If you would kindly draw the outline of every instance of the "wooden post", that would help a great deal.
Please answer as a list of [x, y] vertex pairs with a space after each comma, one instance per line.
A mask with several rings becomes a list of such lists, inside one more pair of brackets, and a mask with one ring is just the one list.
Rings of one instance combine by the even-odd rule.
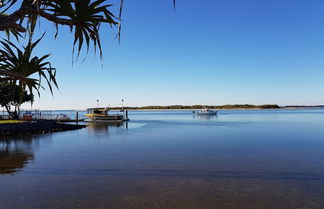
[[76, 122], [78, 125], [78, 112], [76, 112]]
[[126, 110], [126, 120], [128, 120], [128, 110]]

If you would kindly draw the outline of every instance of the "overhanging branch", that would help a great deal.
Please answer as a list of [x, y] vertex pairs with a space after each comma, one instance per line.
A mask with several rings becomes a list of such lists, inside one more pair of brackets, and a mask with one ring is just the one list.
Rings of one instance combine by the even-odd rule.
[[13, 29], [19, 32], [25, 32], [28, 30], [22, 26], [16, 23], [17, 21], [26, 17], [26, 15], [38, 15], [56, 24], [72, 26], [76, 25], [80, 25], [81, 23], [80, 21], [76, 21], [69, 19], [60, 18], [56, 16], [46, 12], [42, 10], [38, 10], [30, 7], [24, 7], [22, 8], [7, 16], [7, 15], [0, 14], [0, 31]]
[[25, 18], [26, 15], [31, 13], [34, 12], [34, 9], [25, 6], [17, 10], [13, 13], [9, 15], [0, 14], [0, 31], [13, 29], [18, 31], [19, 32], [26, 32], [27, 30], [27, 29], [17, 23], [18, 20]]
[[75, 25], [79, 25], [82, 23], [79, 21], [75, 21], [68, 19], [60, 18], [54, 15], [47, 13], [42, 10], [41, 10], [36, 14], [38, 14], [42, 17], [47, 19], [48, 20], [57, 24], [64, 25], [74, 26]]
[[[0, 69], [0, 76], [5, 76], [11, 78], [10, 80], [13, 79], [22, 80], [20, 81], [25, 81], [26, 79], [26, 77], [22, 75], [17, 73], [13, 73], [5, 70]], [[6, 80], [6, 78], [3, 79]]]

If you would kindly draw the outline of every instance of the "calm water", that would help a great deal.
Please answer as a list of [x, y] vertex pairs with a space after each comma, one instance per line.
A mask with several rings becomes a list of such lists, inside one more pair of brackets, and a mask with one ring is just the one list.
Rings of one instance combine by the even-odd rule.
[[50, 134], [0, 139], [0, 209], [20, 208], [68, 208], [153, 209], [157, 208], [182, 209], [230, 208], [237, 209], [300, 209], [324, 209], [324, 109], [313, 110], [275, 110], [253, 111], [221, 111], [217, 117], [194, 117], [190, 111], [150, 112], [130, 112], [130, 123], [112, 126], [105, 123], [90, 123], [86, 129]]

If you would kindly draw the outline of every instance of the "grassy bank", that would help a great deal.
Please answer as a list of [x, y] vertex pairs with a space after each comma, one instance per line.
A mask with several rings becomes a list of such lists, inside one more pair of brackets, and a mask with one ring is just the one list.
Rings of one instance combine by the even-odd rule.
[[8, 124], [19, 123], [23, 123], [27, 121], [15, 120], [0, 120], [0, 124]]

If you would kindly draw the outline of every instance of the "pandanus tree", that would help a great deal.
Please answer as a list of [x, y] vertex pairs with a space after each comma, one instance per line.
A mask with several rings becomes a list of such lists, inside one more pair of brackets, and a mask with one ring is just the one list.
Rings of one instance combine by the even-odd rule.
[[[101, 25], [106, 24], [117, 27], [120, 32], [120, 16], [117, 17], [110, 12], [111, 5], [108, 0], [0, 0], [0, 31], [2, 31], [0, 43], [0, 98], [1, 104], [13, 118], [19, 118], [20, 105], [25, 102], [32, 102], [34, 97], [34, 91], [40, 95], [40, 89], [44, 89], [43, 83], [46, 82], [51, 93], [53, 93], [53, 87], [58, 87], [56, 79], [56, 71], [48, 60], [49, 54], [37, 56], [33, 55], [34, 49], [42, 39], [41, 38], [34, 42], [32, 41], [36, 27], [38, 26], [37, 22], [41, 19], [54, 23], [56, 29], [55, 38], [58, 34], [59, 28], [61, 26], [69, 27], [74, 36], [73, 49], [76, 48], [77, 56], [85, 45], [88, 51], [90, 46], [94, 47], [95, 51], [99, 51], [102, 58], [102, 50], [99, 33]], [[26, 46], [21, 47], [22, 40], [26, 39], [29, 40]], [[121, 0], [121, 6], [119, 12], [121, 15], [123, 0]], [[14, 41], [9, 37], [15, 37]]]
[[53, 86], [59, 88], [56, 79], [56, 70], [51, 65], [51, 63], [46, 60], [50, 55], [48, 54], [41, 57], [33, 56], [33, 51], [42, 38], [41, 38], [34, 42], [30, 39], [26, 47], [20, 48], [8, 40], [0, 41], [3, 47], [0, 51], [0, 69], [22, 77], [24, 79], [8, 76], [4, 76], [0, 78], [1, 89], [0, 100], [1, 106], [5, 107], [8, 113], [12, 118], [17, 119], [19, 118], [20, 108], [21, 104], [28, 102], [33, 102], [34, 94], [35, 90], [40, 96], [40, 89], [44, 89], [43, 81], [46, 81], [48, 87], [51, 93], [53, 93]]
[[53, 93], [53, 85], [58, 88], [58, 85], [56, 79], [56, 69], [51, 66], [51, 63], [46, 60], [51, 54], [47, 54], [41, 57], [33, 56], [33, 51], [42, 38], [41, 38], [34, 42], [33, 43], [30, 39], [27, 46], [21, 49], [11, 42], [6, 40], [4, 41], [0, 41], [3, 47], [0, 51], [0, 69], [10, 73], [19, 75], [23, 77], [23, 79], [19, 79], [14, 77], [6, 76], [0, 78], [0, 81], [4, 82], [5, 81], [18, 86], [21, 88], [22, 92], [28, 90], [32, 95], [35, 90], [40, 95], [40, 89], [44, 89], [44, 86], [42, 85], [42, 81], [45, 80], [51, 93]]
[[[54, 23], [56, 29], [56, 33], [52, 35], [56, 37], [59, 32], [59, 27], [62, 26], [69, 27], [71, 32], [74, 36], [74, 46], [78, 55], [84, 46], [88, 49], [92, 46], [96, 52], [97, 48], [101, 57], [102, 55], [102, 49], [100, 35], [100, 29], [102, 25], [115, 26], [120, 32], [120, 20], [122, 9], [123, 0], [120, 0], [120, 4], [119, 15], [115, 15], [110, 11], [112, 6], [109, 0], [19, 0], [0, 0], [0, 31], [4, 32], [2, 36], [7, 40], [0, 43], [7, 49], [7, 45], [11, 47], [16, 48], [13, 43], [8, 38], [14, 36], [18, 41], [26, 36], [32, 36], [37, 26], [37, 20], [42, 19]], [[8, 69], [0, 68], [0, 78], [19, 80], [29, 86], [30, 80], [26, 79], [26, 75]]]
[[[74, 39], [73, 44], [77, 56], [84, 47], [88, 50], [92, 46], [95, 52], [98, 50], [101, 58], [102, 56], [102, 51], [100, 31], [101, 26], [108, 26], [117, 28], [117, 37], [120, 38], [121, 24], [121, 17], [123, 6], [123, 0], [119, 0], [119, 9], [115, 9], [115, 14], [113, 13], [112, 0], [0, 0], [0, 31], [5, 32], [0, 36], [6, 40], [1, 42], [7, 54], [13, 54], [8, 52], [9, 48], [17, 49], [17, 47], [8, 39], [13, 36], [19, 41], [27, 36], [33, 36], [35, 29], [39, 24], [36, 24], [40, 19], [54, 23], [56, 29], [55, 38], [59, 32], [59, 27], [68, 27], [73, 35]], [[39, 85], [40, 81], [34, 80], [27, 78], [30, 74], [24, 74], [23, 71], [15, 70], [12, 68], [4, 68], [0, 67], [0, 78], [6, 80], [20, 81], [20, 84], [30, 87]], [[54, 81], [52, 76], [49, 81]], [[172, 0], [174, 5], [176, 0]]]
[[33, 98], [34, 98], [32, 94], [27, 92], [27, 91], [22, 90], [21, 87], [8, 81], [4, 82], [0, 82], [0, 106], [4, 107], [7, 111], [10, 117], [14, 119], [19, 119], [20, 109], [21, 104], [25, 103], [26, 102], [33, 102]]

